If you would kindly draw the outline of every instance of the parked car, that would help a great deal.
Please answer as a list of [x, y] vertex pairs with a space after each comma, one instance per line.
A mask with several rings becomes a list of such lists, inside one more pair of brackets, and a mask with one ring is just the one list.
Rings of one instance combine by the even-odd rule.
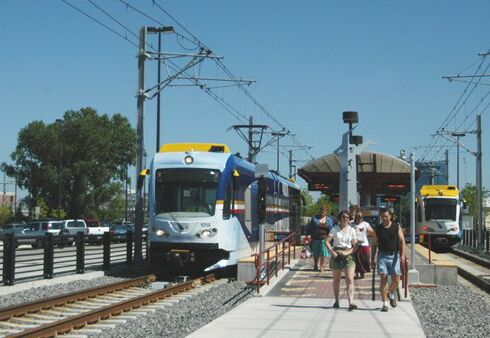
[[102, 242], [102, 237], [105, 232], [109, 232], [110, 231], [110, 227], [109, 226], [105, 224], [101, 224], [100, 221], [96, 220], [85, 220], [86, 225], [87, 223], [88, 229], [88, 237], [89, 243], [93, 244]]
[[127, 239], [127, 232], [130, 231], [134, 232], [133, 226], [129, 224], [111, 224], [110, 226], [111, 240], [115, 242], [125, 242]]
[[62, 229], [67, 229], [70, 236], [74, 236], [81, 232], [85, 234], [88, 234], [88, 227], [86, 223], [83, 219], [70, 219], [66, 220], [63, 220], [63, 225]]
[[56, 236], [59, 235], [62, 227], [62, 221], [52, 220], [42, 220], [38, 221], [32, 221], [27, 224], [24, 228], [22, 234], [19, 234], [18, 239], [18, 244], [30, 244], [34, 248], [39, 248], [43, 246], [44, 237], [47, 233], [51, 233]]
[[78, 235], [81, 231], [84, 235], [88, 235], [88, 229], [87, 225], [83, 219], [69, 219], [62, 221], [61, 229], [59, 233], [59, 242], [61, 242], [61, 246], [66, 245], [71, 246], [74, 242], [74, 236]]
[[10, 224], [6, 224], [0, 228], [0, 234], [15, 233], [19, 233], [23, 232], [25, 225], [24, 223], [8, 223]]

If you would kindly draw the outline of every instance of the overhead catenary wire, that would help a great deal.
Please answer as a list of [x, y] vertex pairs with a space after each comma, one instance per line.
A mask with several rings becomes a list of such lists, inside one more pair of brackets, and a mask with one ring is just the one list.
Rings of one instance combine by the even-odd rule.
[[[480, 56], [480, 62], [474, 73], [470, 76], [471, 80], [466, 82], [468, 83], [458, 98], [452, 109], [446, 116], [443, 121], [437, 129], [435, 134], [426, 142], [422, 143], [428, 146], [419, 158], [420, 161], [428, 160], [427, 159], [431, 153], [434, 155], [430, 158], [437, 158], [444, 146], [449, 144], [451, 142], [446, 139], [442, 147], [438, 147], [439, 149], [433, 153], [435, 147], [432, 146], [439, 145], [441, 138], [438, 134], [445, 129], [452, 121], [456, 121], [456, 117], [460, 114], [462, 109], [467, 103], [469, 99], [474, 93], [476, 89], [481, 83], [482, 75], [486, 73], [490, 66], [490, 63], [481, 71], [487, 59], [488, 53], [482, 53]], [[476, 111], [480, 105], [484, 102], [490, 92], [487, 92], [473, 108], [464, 117], [462, 122], [460, 122], [456, 129], [457, 130], [463, 126]], [[475, 65], [476, 61], [462, 71], [465, 71]]]
[[[187, 72], [183, 72], [194, 85], [200, 88], [240, 122], [246, 122], [247, 116], [234, 107], [223, 97], [215, 93], [212, 89], [216, 89], [192, 78]], [[177, 32], [174, 32], [177, 37], [177, 42], [183, 49], [190, 50], [195, 50], [199, 48], [209, 48], [203, 43], [166, 10], [155, 1], [152, 3], [162, 11], [189, 35], [193, 38], [191, 39]], [[287, 129], [255, 98], [231, 72], [218, 58], [215, 61], [220, 69], [231, 79], [235, 81], [237, 87], [269, 118], [282, 128]], [[66, 4], [84, 15], [111, 32], [132, 44], [133, 46], [138, 47], [138, 44], [120, 32], [94, 17], [78, 7], [66, 0], [61, 0]], [[134, 37], [139, 38], [136, 34], [113, 15], [92, 0], [88, 0], [88, 2]], [[142, 11], [128, 2], [123, 0], [117, 0], [128, 8], [136, 12], [159, 25], [164, 26], [162, 22]], [[178, 65], [167, 59], [162, 61], [167, 72], [170, 76], [172, 70], [175, 74], [179, 69]], [[294, 135], [288, 135], [295, 144], [302, 146], [302, 149], [310, 158], [314, 158]], [[180, 41], [185, 41], [195, 44], [197, 48], [186, 48]], [[148, 47], [154, 50], [153, 46], [147, 43]], [[281, 150], [281, 154], [285, 155], [285, 152]], [[215, 86], [221, 88], [225, 86]], [[285, 147], [281, 146], [282, 150]]]

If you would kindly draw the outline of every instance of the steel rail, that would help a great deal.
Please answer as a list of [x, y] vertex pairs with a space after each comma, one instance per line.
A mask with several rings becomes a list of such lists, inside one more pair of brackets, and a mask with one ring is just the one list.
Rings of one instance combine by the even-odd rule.
[[30, 313], [35, 313], [40, 311], [62, 306], [68, 303], [73, 303], [73, 302], [95, 297], [99, 295], [102, 295], [141, 285], [150, 283], [156, 280], [155, 275], [149, 275], [147, 276], [139, 277], [127, 281], [119, 282], [92, 288], [68, 294], [58, 296], [13, 306], [0, 310], [0, 321], [4, 321], [16, 317], [20, 317]]
[[114, 304], [108, 305], [92, 311], [87, 312], [46, 324], [7, 336], [12, 338], [21, 337], [31, 338], [38, 337], [53, 337], [59, 334], [64, 334], [69, 332], [74, 329], [80, 329], [88, 325], [120, 314], [140, 307], [191, 289], [200, 284], [213, 282], [215, 279], [215, 275], [209, 275], [153, 292]]

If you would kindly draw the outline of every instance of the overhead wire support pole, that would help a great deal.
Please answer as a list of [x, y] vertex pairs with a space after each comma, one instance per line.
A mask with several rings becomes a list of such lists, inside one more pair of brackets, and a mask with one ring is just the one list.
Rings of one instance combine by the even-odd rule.
[[134, 239], [135, 243], [134, 250], [134, 265], [143, 265], [142, 248], [142, 241], [143, 211], [142, 187], [139, 183], [139, 176], [143, 169], [144, 134], [144, 102], [146, 97], [144, 87], [144, 78], [146, 54], [145, 52], [146, 32], [146, 26], [140, 27], [138, 62], [138, 81], [137, 104], [137, 147], [136, 170], [136, 195], [135, 218], [135, 230]]
[[[266, 125], [257, 125], [253, 124], [253, 118], [251, 115], [249, 118], [249, 123], [245, 125], [233, 125], [227, 129], [230, 130], [232, 127], [246, 143], [247, 141], [248, 149], [248, 155], [247, 160], [251, 163], [255, 163], [257, 154], [264, 148], [261, 147], [264, 131], [270, 127]], [[257, 133], [259, 133], [260, 137], [258, 141], [254, 141], [254, 129], [258, 129]], [[241, 129], [248, 129], [248, 138], [245, 134]]]
[[[157, 67], [157, 80], [158, 84], [157, 91], [157, 120], [156, 125], [157, 123], [156, 129], [157, 127], [156, 142], [156, 153], [158, 153], [160, 148], [160, 129], [161, 125], [160, 121], [161, 107], [161, 88], [160, 84], [161, 80], [161, 63], [159, 59]], [[161, 51], [161, 31], [158, 31], [158, 52], [160, 55]]]
[[477, 159], [476, 168], [476, 174], [477, 196], [477, 222], [479, 227], [478, 232], [479, 237], [478, 239], [479, 248], [483, 249], [484, 245], [483, 230], [483, 210], [482, 205], [483, 201], [482, 197], [482, 151], [481, 136], [482, 132], [481, 127], [481, 117], [480, 113], [477, 117], [477, 150], [476, 161]]
[[289, 134], [289, 131], [285, 130], [281, 130], [283, 131], [274, 132], [273, 131], [271, 135], [276, 137], [277, 141], [277, 145], [276, 162], [276, 170], [279, 175], [279, 146], [280, 138], [285, 136]]

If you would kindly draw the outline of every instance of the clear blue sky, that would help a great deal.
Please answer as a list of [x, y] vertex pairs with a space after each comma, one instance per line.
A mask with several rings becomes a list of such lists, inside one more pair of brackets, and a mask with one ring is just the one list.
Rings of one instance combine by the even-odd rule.
[[[490, 49], [490, 1], [239, 1], [173, 1], [156, 1], [217, 54], [236, 76], [258, 81], [248, 89], [264, 106], [304, 144], [314, 146], [309, 152], [316, 157], [330, 153], [337, 147], [346, 128], [341, 119], [342, 110], [359, 111], [360, 123], [357, 132], [373, 142], [369, 150], [397, 155], [400, 149], [426, 144], [453, 107], [466, 84], [443, 80], [441, 76], [457, 74], [480, 59], [477, 54]], [[1, 0], [0, 4], [1, 42], [0, 70], [1, 134], [0, 162], [9, 161], [16, 144], [18, 131], [33, 120], [55, 121], [67, 110], [90, 106], [102, 113], [122, 113], [136, 126], [137, 48], [100, 26], [61, 1], [49, 0]], [[232, 131], [226, 131], [230, 125], [240, 123], [200, 89], [189, 87], [167, 87], [163, 93], [161, 143], [193, 141], [227, 143], [235, 151], [246, 153], [246, 144]], [[94, 1], [135, 33], [141, 25], [157, 25], [115, 0]], [[246, 115], [252, 113], [257, 123], [274, 124], [241, 94], [224, 89], [220, 92]], [[155, 151], [155, 103], [148, 102], [145, 114], [145, 138], [148, 155]], [[455, 128], [488, 91], [490, 86], [479, 86], [447, 128]], [[490, 188], [489, 165], [490, 114], [486, 111], [483, 115], [484, 185]], [[165, 24], [174, 25], [178, 33], [186, 33], [149, 1], [128, 1], [141, 10], [147, 12]], [[124, 31], [87, 1], [68, 0], [118, 31]], [[461, 160], [461, 181], [474, 183], [474, 157], [466, 153]], [[258, 158], [275, 169], [275, 149], [271, 148]], [[205, 76], [220, 76], [218, 69], [211, 61], [201, 67]], [[147, 64], [147, 87], [155, 83], [155, 62]], [[165, 50], [171, 52], [179, 48], [173, 36], [164, 38]], [[450, 181], [455, 182], [455, 148], [450, 151]], [[476, 149], [475, 136], [471, 135], [463, 140], [470, 148]], [[281, 156], [281, 171], [287, 175], [287, 157]], [[295, 149], [296, 158], [306, 160], [307, 156]], [[468, 74], [476, 70], [474, 66], [460, 74]]]

